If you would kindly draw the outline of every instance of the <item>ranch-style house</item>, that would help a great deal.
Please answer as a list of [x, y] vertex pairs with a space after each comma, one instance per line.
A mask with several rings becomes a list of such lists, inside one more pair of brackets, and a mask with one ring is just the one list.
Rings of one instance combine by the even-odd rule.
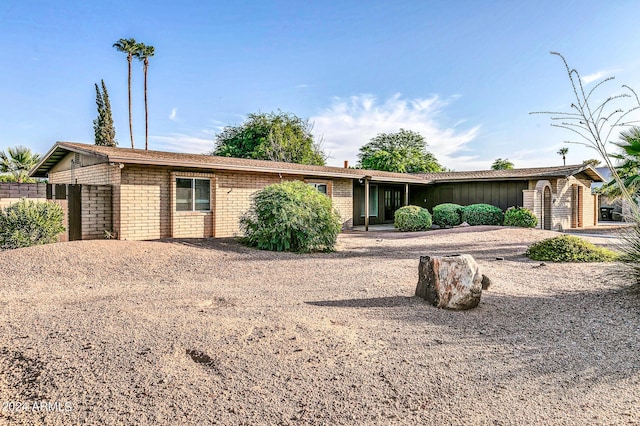
[[531, 209], [539, 219], [539, 228], [555, 230], [597, 225], [597, 198], [591, 192], [591, 183], [604, 180], [592, 166], [582, 165], [490, 171], [407, 174], [348, 168], [305, 165], [278, 162], [100, 146], [79, 143], [57, 142], [32, 171], [30, 176], [45, 178], [54, 186], [48, 198], [61, 199], [72, 193], [77, 195], [75, 202], [80, 229], [72, 239], [100, 238], [106, 232], [120, 239], [135, 240], [175, 238], [229, 237], [239, 235], [239, 219], [250, 207], [253, 194], [267, 185], [287, 180], [302, 180], [330, 197], [341, 217], [345, 230], [357, 225], [392, 223], [395, 211], [404, 205], [413, 204], [431, 209], [438, 204], [449, 202], [465, 205], [480, 203], [492, 204], [504, 210], [512, 206], [521, 206]]

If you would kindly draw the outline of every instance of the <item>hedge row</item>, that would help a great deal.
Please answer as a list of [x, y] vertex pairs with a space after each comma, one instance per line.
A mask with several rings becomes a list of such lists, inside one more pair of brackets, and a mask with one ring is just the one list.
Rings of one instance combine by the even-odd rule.
[[474, 204], [467, 206], [463, 206], [452, 203], [439, 204], [433, 208], [433, 223], [441, 227], [450, 227], [459, 225], [464, 222], [472, 226], [481, 225], [501, 225], [534, 228], [537, 224], [537, 218], [534, 213], [525, 208], [517, 207], [511, 207], [504, 214], [500, 208], [486, 204]]

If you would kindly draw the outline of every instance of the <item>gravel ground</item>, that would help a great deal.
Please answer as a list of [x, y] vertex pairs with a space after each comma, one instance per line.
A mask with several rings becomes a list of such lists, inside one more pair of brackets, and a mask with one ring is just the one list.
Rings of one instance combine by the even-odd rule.
[[[640, 298], [617, 273], [621, 264], [545, 264], [521, 256], [528, 244], [556, 234], [549, 231], [478, 227], [420, 233], [345, 233], [340, 236], [337, 253], [300, 255], [252, 250], [227, 239], [140, 242], [118, 241], [83, 241], [0, 252], [0, 424], [168, 424], [172, 425], [247, 424], [640, 424]], [[416, 286], [419, 255], [471, 253], [493, 282], [477, 309], [461, 312], [439, 310], [412, 296]], [[589, 237], [599, 244], [612, 245], [616, 239]]]

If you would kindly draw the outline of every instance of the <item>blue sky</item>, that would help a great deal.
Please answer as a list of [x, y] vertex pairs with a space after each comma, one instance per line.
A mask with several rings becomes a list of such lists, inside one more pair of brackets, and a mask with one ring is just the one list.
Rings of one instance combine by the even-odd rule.
[[[600, 90], [603, 96], [618, 92], [623, 83], [640, 90], [640, 39], [634, 17], [640, 15], [638, 1], [368, 1], [111, 1], [95, 2], [64, 0], [51, 1], [3, 0], [0, 4], [0, 70], [0, 149], [23, 144], [43, 155], [57, 140], [93, 143], [92, 121], [96, 116], [94, 84], [104, 79], [109, 92], [120, 147], [129, 147], [126, 57], [111, 46], [120, 38], [132, 38], [157, 48], [149, 66], [150, 149], [200, 153], [213, 149], [215, 136], [225, 125], [239, 125], [248, 113], [283, 110], [311, 120], [332, 165], [356, 164], [358, 148], [379, 133], [410, 129], [425, 135], [429, 148], [445, 167], [457, 170], [487, 169], [496, 158], [508, 158], [518, 167], [562, 165], [562, 159], [556, 153], [570, 136], [566, 131], [550, 127], [549, 117], [528, 114], [533, 111], [567, 110], [574, 98], [562, 62], [548, 51], [560, 51], [584, 77], [617, 77]], [[144, 112], [141, 63], [134, 63], [133, 87], [134, 133], [137, 148], [144, 146]], [[596, 153], [577, 145], [569, 145], [568, 164], [596, 157]]]

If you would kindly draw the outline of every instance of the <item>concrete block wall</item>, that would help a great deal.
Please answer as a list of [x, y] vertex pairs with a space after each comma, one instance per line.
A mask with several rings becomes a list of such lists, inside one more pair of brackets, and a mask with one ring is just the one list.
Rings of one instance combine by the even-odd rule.
[[119, 186], [120, 220], [119, 239], [138, 240], [155, 239], [171, 237], [171, 223], [170, 210], [172, 206], [170, 196], [170, 172], [167, 168], [126, 165], [122, 170], [121, 184]]
[[552, 212], [553, 218], [552, 225], [552, 229], [557, 230], [567, 229], [571, 228], [572, 211], [573, 207], [572, 203], [573, 191], [569, 179], [558, 179], [558, 185], [559, 191], [555, 193], [552, 193], [552, 197], [556, 200], [552, 204]]
[[240, 236], [241, 233], [239, 225], [240, 217], [251, 207], [252, 197], [257, 191], [271, 184], [278, 183], [287, 180], [301, 180], [300, 177], [283, 175], [282, 177], [276, 174], [254, 173], [244, 173], [216, 172], [215, 189], [215, 205], [214, 209], [215, 219], [215, 237], [221, 237]]
[[538, 223], [537, 228], [542, 229], [544, 225], [543, 223], [542, 200], [542, 195], [539, 190], [533, 189], [529, 189], [527, 190], [523, 190], [523, 207], [528, 209], [532, 211], [538, 219]]
[[338, 179], [333, 182], [333, 192], [331, 196], [333, 201], [333, 204], [341, 216], [343, 224], [343, 229], [351, 229], [353, 226], [353, 184], [351, 179]]
[[77, 167], [73, 170], [66, 170], [49, 173], [49, 182], [54, 184], [56, 183], [79, 184], [99, 185], [112, 184], [114, 180], [119, 180], [116, 176], [120, 175], [121, 169], [117, 166], [113, 166], [107, 163], [103, 163], [95, 165], [82, 167]]
[[241, 235], [239, 224], [240, 217], [250, 209], [253, 195], [259, 190], [271, 184], [278, 183], [285, 181], [302, 180], [308, 183], [327, 183], [327, 195], [332, 198], [334, 206], [342, 217], [344, 229], [352, 227], [352, 208], [353, 186], [350, 179], [337, 179], [337, 180], [317, 178], [304, 179], [294, 175], [281, 175], [258, 173], [245, 173], [217, 172], [215, 182], [215, 205], [214, 209], [215, 237], [228, 237]]
[[81, 215], [82, 227], [81, 234], [83, 240], [104, 238], [106, 231], [113, 232], [112, 215], [112, 187], [108, 185], [83, 185], [81, 195], [82, 199], [81, 204]]
[[552, 193], [552, 198], [556, 201], [552, 201], [552, 229], [557, 230], [568, 229], [572, 227], [572, 217], [573, 209], [579, 205], [574, 198], [573, 184], [577, 186], [577, 191], [581, 192], [582, 205], [578, 212], [578, 217], [577, 224], [581, 224], [582, 227], [587, 226], [592, 226], [596, 223], [595, 208], [596, 199], [591, 194], [590, 185], [590, 181], [581, 181], [572, 176], [566, 179], [557, 179], [556, 184], [557, 191]]
[[61, 170], [49, 173], [48, 177], [50, 183], [54, 184], [61, 183], [70, 183], [88, 185], [112, 185], [111, 200], [111, 210], [112, 214], [111, 225], [109, 231], [115, 233], [118, 237], [120, 233], [120, 187], [122, 171], [117, 165], [111, 165], [107, 163], [101, 163], [99, 164], [81, 167], [76, 167], [73, 171], [69, 170]]
[[[186, 172], [172, 170], [168, 167], [126, 165], [122, 168], [104, 163], [95, 165], [74, 168], [73, 183], [96, 185], [111, 185], [111, 232], [115, 232], [120, 239], [138, 240], [166, 238], [191, 238], [240, 236], [239, 218], [251, 207], [253, 193], [268, 185], [291, 180], [304, 180], [301, 176], [246, 172]], [[175, 208], [175, 177], [210, 178], [212, 212], [177, 212]], [[350, 179], [309, 179], [309, 181], [326, 183], [329, 195], [342, 218], [344, 228], [352, 227], [352, 208], [353, 186]], [[105, 236], [107, 206], [101, 205], [100, 209], [92, 207], [94, 213], [83, 213], [83, 220], [93, 220], [91, 227], [87, 228], [86, 235]], [[71, 183], [71, 170], [52, 172], [49, 177], [51, 183]], [[89, 218], [91, 214], [97, 215], [96, 219]]]
[[46, 184], [42, 183], [0, 183], [0, 209], [19, 201], [22, 198], [27, 198], [36, 201], [46, 201]]
[[[587, 180], [580, 180], [572, 176], [566, 179], [557, 179], [550, 181], [552, 202], [551, 205], [551, 213], [552, 217], [551, 226], [552, 230], [559, 230], [571, 228], [574, 223], [572, 223], [574, 208], [578, 208], [575, 226], [585, 227], [597, 225], [598, 214], [597, 209], [597, 196], [592, 195], [590, 187], [591, 182]], [[545, 181], [530, 181], [528, 190], [523, 190], [523, 206], [532, 210], [539, 219], [538, 228], [544, 227], [543, 218], [543, 193], [544, 185], [539, 184]], [[579, 197], [578, 192], [581, 193], [582, 206], [578, 206], [578, 201], [574, 197], [574, 192], [573, 185], [576, 185], [576, 198]]]
[[597, 209], [597, 196], [591, 193], [591, 181], [586, 180], [582, 180], [576, 179], [579, 183], [579, 187], [582, 192], [583, 205], [582, 214], [583, 222], [582, 220], [583, 226], [593, 226], [597, 225], [598, 214]]
[[[200, 238], [214, 236], [219, 237], [240, 236], [239, 222], [240, 216], [250, 208], [251, 196], [258, 190], [270, 184], [286, 180], [300, 179], [296, 177], [266, 174], [221, 172], [213, 173], [185, 172], [175, 172], [166, 167], [150, 167], [125, 165], [121, 173], [121, 184], [114, 188], [114, 196], [121, 207], [118, 234], [120, 239], [136, 240], [166, 238]], [[175, 208], [175, 177], [210, 178], [212, 191], [211, 198], [212, 212], [177, 212]]]

